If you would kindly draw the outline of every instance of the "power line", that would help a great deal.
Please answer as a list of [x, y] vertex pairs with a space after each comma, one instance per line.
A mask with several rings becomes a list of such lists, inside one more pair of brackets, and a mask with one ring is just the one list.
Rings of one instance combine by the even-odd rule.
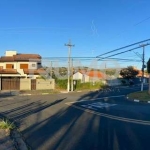
[[135, 24], [134, 27], [150, 19], [150, 16], [146, 18]]
[[100, 55], [99, 55], [95, 57], [99, 57], [113, 52], [118, 51], [122, 49], [127, 48], [131, 46], [132, 46], [145, 42], [150, 41], [150, 39], [146, 39], [148, 40], [145, 40], [131, 44], [120, 48], [116, 49], [113, 50]]
[[[111, 55], [110, 55], [106, 57], [105, 57], [105, 59], [108, 58], [121, 54], [131, 51], [136, 49], [141, 48], [141, 46], [137, 46], [139, 47], [136, 47], [132, 49], [127, 50], [122, 52]], [[150, 45], [148, 42], [147, 44], [144, 45], [146, 46]], [[99, 60], [104, 59], [104, 58], [100, 58]]]
[[[44, 57], [45, 58], [42, 60], [46, 60], [48, 62], [52, 60], [53, 58], [57, 63], [57, 61], [62, 60], [60, 61], [64, 61], [68, 59], [68, 57]], [[87, 60], [91, 60], [94, 59], [92, 60], [96, 59], [96, 60], [99, 58], [91, 57], [70, 57], [73, 59]], [[132, 60], [134, 59], [129, 59], [115, 58], [111, 58], [109, 59], [123, 60]], [[102, 57], [100, 58], [104, 58], [106, 57]], [[131, 57], [131, 56], [130, 55], [130, 57]], [[133, 56], [132, 55], [132, 57], [133, 57]], [[55, 59], [56, 59], [57, 60], [55, 60]]]

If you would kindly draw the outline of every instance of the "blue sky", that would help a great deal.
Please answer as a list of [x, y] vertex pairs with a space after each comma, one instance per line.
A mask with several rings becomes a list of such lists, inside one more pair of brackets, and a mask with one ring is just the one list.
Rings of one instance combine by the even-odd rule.
[[[68, 53], [68, 49], [63, 45], [71, 39], [73, 44], [76, 46], [72, 50], [72, 56], [77, 57], [85, 57], [96, 56], [113, 49], [130, 44], [136, 42], [150, 38], [150, 10], [149, 8], [150, 4], [149, 0], [88, 0], [57, 0], [53, 1], [47, 0], [1, 0], [0, 3], [0, 38], [1, 36], [0, 45], [0, 51], [2, 56], [6, 50], [16, 50], [20, 53], [39, 53], [43, 57], [67, 57]], [[132, 59], [139, 58], [132, 52], [118, 56], [122, 58], [130, 58]], [[146, 47], [146, 57], [148, 58], [150, 47]], [[141, 49], [137, 52], [141, 53]]]

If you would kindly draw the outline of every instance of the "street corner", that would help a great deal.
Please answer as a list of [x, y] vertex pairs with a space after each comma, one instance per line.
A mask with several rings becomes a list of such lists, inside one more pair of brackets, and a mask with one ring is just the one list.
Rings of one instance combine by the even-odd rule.
[[128, 94], [126, 97], [126, 98], [128, 101], [138, 103], [150, 104], [150, 100], [147, 101], [141, 100], [137, 98], [136, 99], [134, 98], [130, 98]]
[[97, 98], [93, 99], [85, 100], [84, 99], [79, 101], [66, 103], [67, 105], [75, 107], [78, 107], [80, 109], [85, 110], [89, 109], [88, 110], [96, 111], [100, 112], [107, 109], [108, 110], [113, 109], [114, 106], [118, 106], [120, 104], [116, 101], [120, 98], [125, 96], [123, 95], [119, 95], [121, 96], [113, 96], [107, 97]]

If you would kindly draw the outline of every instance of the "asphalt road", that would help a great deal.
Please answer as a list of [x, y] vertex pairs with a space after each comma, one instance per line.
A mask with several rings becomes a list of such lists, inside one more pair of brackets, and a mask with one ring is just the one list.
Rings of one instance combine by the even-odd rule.
[[64, 94], [50, 95], [40, 96], [16, 96], [0, 97], [0, 113], [10, 118], [16, 122], [19, 127], [24, 137], [33, 150], [150, 150], [150, 141], [149, 143], [150, 136], [150, 104], [137, 103], [127, 100], [125, 95], [132, 92], [140, 90], [140, 87], [136, 86], [135, 87], [131, 87], [113, 88], [101, 91], [89, 92], [74, 93]]

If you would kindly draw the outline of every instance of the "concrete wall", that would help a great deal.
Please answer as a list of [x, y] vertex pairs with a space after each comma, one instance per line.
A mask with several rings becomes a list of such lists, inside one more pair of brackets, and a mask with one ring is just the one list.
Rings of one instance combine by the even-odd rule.
[[5, 56], [12, 56], [17, 54], [17, 51], [12, 50], [8, 50], [5, 52]]
[[46, 80], [42, 79], [36, 79], [36, 90], [40, 90], [49, 89], [55, 89], [55, 80], [53, 79]]
[[[46, 80], [42, 79], [36, 79], [36, 90], [43, 90], [48, 89], [46, 90], [51, 89], [55, 89], [55, 80], [53, 79]], [[31, 79], [20, 79], [20, 90], [31, 90]], [[0, 91], [1, 89], [1, 77], [0, 79]]]
[[31, 79], [20, 79], [20, 90], [31, 90]]

